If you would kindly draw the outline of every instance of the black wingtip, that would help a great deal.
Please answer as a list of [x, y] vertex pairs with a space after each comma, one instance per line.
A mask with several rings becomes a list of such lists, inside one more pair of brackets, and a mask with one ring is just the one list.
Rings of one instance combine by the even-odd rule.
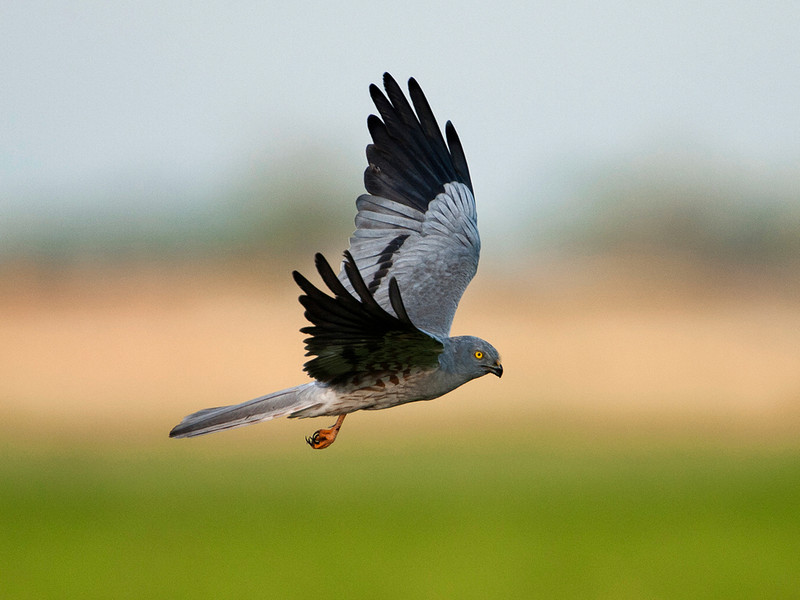
[[398, 319], [403, 322], [409, 324], [413, 324], [406, 311], [396, 278], [392, 277], [389, 282], [389, 297], [390, 303]]
[[445, 132], [447, 143], [452, 159], [453, 165], [457, 174], [461, 179], [470, 189], [474, 191], [472, 184], [468, 166], [462, 144], [455, 128], [452, 122], [448, 120], [445, 125]]
[[380, 116], [369, 115], [367, 125], [373, 143], [367, 146], [367, 167], [364, 173], [364, 182], [367, 192], [425, 212], [430, 202], [442, 191], [445, 184], [453, 181], [464, 183], [471, 189], [471, 182], [464, 153], [451, 125], [445, 141], [434, 114], [417, 80], [412, 77], [408, 79], [408, 94], [406, 95], [391, 74], [385, 72], [383, 76], [384, 91], [374, 84], [370, 85], [370, 94]]
[[397, 85], [397, 83], [393, 76], [392, 76], [388, 71], [383, 73], [383, 75], [382, 80], [385, 88], [392, 85]]
[[344, 264], [344, 268], [346, 275], [354, 290], [358, 295], [362, 303], [367, 307], [377, 307], [377, 304], [364, 281], [353, 257], [349, 250], [345, 250], [344, 255], [345, 259]]
[[296, 270], [291, 273], [295, 282], [300, 288], [304, 295], [299, 296], [299, 301], [305, 306], [304, 298], [315, 296], [321, 293], [307, 278], [297, 271]]
[[376, 104], [376, 98], [383, 96], [383, 92], [377, 85], [373, 83], [374, 84], [370, 84], [369, 89], [370, 96]]
[[302, 288], [308, 281], [301, 273], [296, 270], [292, 270], [292, 275], [293, 279], [298, 286]]

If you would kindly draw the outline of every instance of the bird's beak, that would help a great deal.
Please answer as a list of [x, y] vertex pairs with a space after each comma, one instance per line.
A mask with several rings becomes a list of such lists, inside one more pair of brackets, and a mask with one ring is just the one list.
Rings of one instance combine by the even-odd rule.
[[487, 367], [488, 371], [492, 373], [498, 377], [502, 377], [503, 373], [503, 368], [499, 361], [497, 361], [494, 365]]

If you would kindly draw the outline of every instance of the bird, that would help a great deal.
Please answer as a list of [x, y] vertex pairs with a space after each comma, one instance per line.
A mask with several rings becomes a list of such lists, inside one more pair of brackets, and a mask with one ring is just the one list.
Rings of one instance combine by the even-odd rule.
[[364, 173], [365, 193], [356, 199], [355, 229], [337, 274], [322, 253], [315, 254], [315, 267], [327, 290], [318, 288], [296, 270], [291, 274], [303, 293], [298, 297], [310, 326], [302, 327], [307, 360], [303, 368], [312, 381], [234, 405], [203, 409], [187, 416], [169, 432], [171, 438], [191, 437], [285, 416], [292, 418], [336, 417], [335, 425], [315, 432], [305, 440], [314, 449], [325, 449], [335, 441], [346, 416], [355, 411], [384, 409], [416, 401], [433, 400], [472, 380], [490, 374], [501, 377], [503, 369], [498, 351], [488, 342], [473, 336], [450, 336], [450, 329], [460, 299], [477, 270], [481, 245], [472, 184], [462, 144], [451, 121], [446, 122], [444, 137], [419, 83], [413, 78], [408, 79], [408, 98], [390, 73], [383, 73], [384, 92], [373, 83], [368, 92], [380, 116], [369, 115], [367, 125], [372, 141], [366, 148], [367, 167]]

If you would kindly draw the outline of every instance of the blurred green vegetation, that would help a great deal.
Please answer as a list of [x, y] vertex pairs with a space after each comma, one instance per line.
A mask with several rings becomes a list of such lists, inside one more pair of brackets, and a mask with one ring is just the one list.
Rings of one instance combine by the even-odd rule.
[[658, 254], [725, 266], [733, 264], [776, 265], [797, 264], [800, 259], [800, 194], [791, 174], [769, 180], [767, 170], [752, 172], [737, 171], [735, 166], [715, 164], [702, 157], [645, 155], [627, 162], [623, 160], [599, 169], [585, 181], [571, 207], [562, 207], [563, 215], [559, 217], [562, 246], [615, 254]]
[[[745, 170], [732, 163], [717, 164], [705, 155], [694, 158], [684, 149], [674, 154], [645, 151], [633, 157], [621, 157], [561, 173], [563, 190], [552, 197], [528, 198], [538, 186], [534, 185], [513, 192], [517, 204], [509, 204], [493, 190], [483, 192], [479, 214], [501, 205], [511, 213], [504, 230], [483, 230], [484, 240], [501, 240], [508, 252], [553, 250], [570, 254], [662, 255], [721, 265], [796, 265], [800, 258], [800, 197], [791, 168], [772, 177], [767, 167]], [[0, 237], [0, 261], [28, 258], [44, 262], [67, 262], [76, 258], [167, 260], [171, 259], [266, 258], [308, 255], [310, 242], [317, 249], [340, 249], [353, 229], [354, 199], [364, 191], [360, 179], [361, 163], [351, 163], [336, 149], [314, 141], [296, 150], [287, 150], [276, 164], [256, 161], [243, 167], [235, 182], [212, 198], [151, 198], [142, 203], [128, 193], [92, 201], [103, 208], [93, 213], [30, 215]]]
[[196, 444], [170, 444], [168, 453], [161, 448], [40, 448], [7, 454], [0, 465], [0, 552], [3, 599], [80, 598], [424, 598], [796, 598], [800, 563], [800, 453], [796, 450], [697, 447], [680, 443], [630, 447], [500, 439], [477, 446], [453, 439], [403, 440], [391, 447], [366, 448], [350, 443], [319, 454], [304, 448], [275, 454], [261, 447], [217, 453]]
[[[12, 219], [18, 226], [0, 236], [0, 261], [31, 260], [41, 263], [68, 264], [73, 261], [158, 260], [253, 258], [306, 254], [311, 240], [315, 248], [341, 247], [353, 229], [354, 198], [363, 191], [361, 182], [351, 176], [359, 171], [347, 164], [330, 148], [311, 143], [298, 151], [289, 152], [277, 163], [269, 164], [259, 161], [244, 167], [236, 182], [213, 198], [187, 198], [178, 194], [170, 198], [134, 197], [133, 192], [96, 198], [86, 204], [103, 208], [66, 211], [45, 211]], [[68, 204], [80, 208], [82, 201], [76, 198]]]

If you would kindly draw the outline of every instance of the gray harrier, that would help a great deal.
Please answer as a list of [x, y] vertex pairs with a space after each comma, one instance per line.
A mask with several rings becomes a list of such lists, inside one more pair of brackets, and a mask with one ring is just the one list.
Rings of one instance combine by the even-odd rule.
[[490, 373], [500, 377], [503, 371], [497, 350], [485, 340], [470, 336], [449, 337], [449, 331], [460, 298], [477, 269], [480, 245], [472, 186], [462, 146], [451, 122], [446, 122], [446, 142], [421, 88], [413, 78], [408, 81], [410, 104], [397, 82], [388, 73], [384, 75], [385, 96], [375, 84], [369, 90], [380, 116], [369, 115], [368, 126], [373, 142], [366, 148], [365, 194], [357, 199], [356, 227], [338, 277], [322, 254], [315, 255], [316, 268], [331, 295], [317, 288], [296, 271], [292, 275], [303, 292], [299, 299], [312, 326], [304, 327], [307, 356], [313, 356], [303, 367], [314, 381], [235, 405], [201, 410], [184, 418], [170, 433], [170, 437], [190, 437], [279, 417], [338, 416], [332, 428], [317, 430], [307, 441], [315, 450], [332, 445], [347, 414], [358, 410], [377, 410], [410, 402], [437, 398], [471, 380]]

